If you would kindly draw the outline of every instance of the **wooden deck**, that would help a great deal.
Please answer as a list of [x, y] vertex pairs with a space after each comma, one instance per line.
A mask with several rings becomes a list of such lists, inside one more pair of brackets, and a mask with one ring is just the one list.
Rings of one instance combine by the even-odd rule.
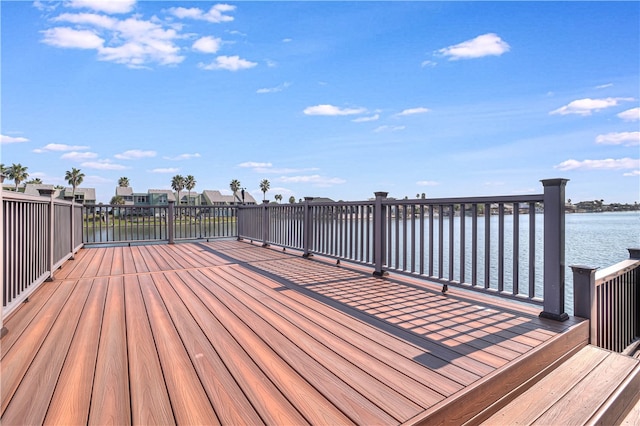
[[56, 273], [54, 282], [46, 283], [4, 323], [10, 332], [1, 339], [1, 424], [279, 424], [363, 424], [464, 423], [549, 366], [576, 353], [587, 343], [586, 323], [573, 318], [563, 324], [538, 318], [538, 309], [454, 289], [442, 296], [440, 286], [400, 277], [382, 279], [371, 276], [371, 272], [236, 241], [84, 249]]

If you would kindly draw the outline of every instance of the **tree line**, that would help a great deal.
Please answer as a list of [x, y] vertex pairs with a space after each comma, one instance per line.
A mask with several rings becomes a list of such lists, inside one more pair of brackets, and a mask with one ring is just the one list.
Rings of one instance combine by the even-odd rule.
[[[9, 178], [9, 179], [14, 181], [14, 191], [18, 192], [18, 188], [21, 183], [30, 184], [43, 184], [42, 180], [38, 178], [27, 180], [29, 176], [28, 167], [14, 163], [8, 167], [3, 164], [0, 164], [0, 174]], [[80, 169], [73, 168], [65, 172], [65, 176], [64, 178], [72, 188], [72, 196], [75, 200], [75, 192], [77, 187], [82, 183], [85, 176]], [[58, 185], [53, 188], [56, 189], [64, 189], [64, 187]]]
[[[8, 167], [0, 163], [0, 174], [14, 181], [14, 191], [18, 192], [18, 188], [21, 183], [30, 184], [43, 184], [42, 180], [38, 178], [27, 180], [29, 176], [28, 167], [15, 163]], [[197, 182], [194, 176], [190, 175], [184, 177], [181, 175], [174, 175], [171, 180], [171, 188], [177, 192], [178, 201], [180, 198], [180, 192], [186, 189], [188, 192], [188, 204], [191, 199], [191, 192], [195, 187]], [[81, 185], [85, 176], [80, 169], [73, 168], [66, 172], [64, 178], [72, 188], [72, 195], [75, 200], [75, 189]], [[237, 194], [241, 190], [243, 195], [245, 190], [241, 185], [240, 180], [234, 179], [230, 183], [230, 188], [233, 193], [234, 201], [240, 199]], [[266, 194], [270, 188], [270, 183], [268, 179], [263, 179], [259, 184], [260, 189], [263, 194], [263, 201], [266, 201]], [[118, 187], [130, 187], [130, 181], [128, 177], [120, 177], [118, 181]], [[119, 194], [111, 198], [110, 204], [124, 204], [124, 200]], [[281, 202], [284, 197], [280, 194], [275, 194], [274, 198], [277, 202]], [[295, 197], [291, 196], [288, 201], [292, 204], [295, 203]], [[57, 184], [54, 188], [60, 190], [65, 188]]]

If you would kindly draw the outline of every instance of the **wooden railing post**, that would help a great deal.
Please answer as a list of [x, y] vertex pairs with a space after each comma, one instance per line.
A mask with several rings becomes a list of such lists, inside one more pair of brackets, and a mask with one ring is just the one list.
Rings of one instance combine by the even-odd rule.
[[637, 260], [635, 259], [640, 259], [640, 248], [628, 248], [629, 254], [629, 258], [632, 259]]
[[303, 257], [307, 258], [313, 256], [311, 252], [313, 233], [313, 227], [311, 206], [310, 204], [314, 197], [304, 197], [303, 230]]
[[168, 244], [174, 244], [174, 236], [175, 214], [175, 201], [171, 200], [168, 200], [167, 219], [167, 228]]
[[373, 254], [375, 271], [374, 269], [373, 275], [381, 277], [387, 274], [383, 269], [386, 250], [386, 211], [382, 205], [382, 201], [387, 198], [388, 192], [375, 192], [375, 197], [373, 215], [373, 238], [374, 250]]
[[573, 274], [573, 284], [574, 316], [585, 318], [590, 320], [590, 344], [596, 344], [597, 316], [595, 298], [595, 276], [597, 268], [579, 265], [572, 265], [571, 267]]
[[70, 251], [71, 255], [69, 259], [74, 260], [75, 259], [74, 255], [75, 243], [75, 199], [73, 199], [72, 202], [70, 209], [70, 215], [71, 213], [70, 222], [70, 233], [71, 231], [70, 240]]
[[49, 270], [50, 274], [46, 281], [54, 281], [54, 240], [55, 236], [54, 221], [54, 197], [55, 189], [38, 189], [40, 196], [49, 196], [49, 231], [47, 237], [48, 256], [49, 264], [48, 262]]
[[269, 200], [263, 200], [263, 206], [262, 204], [263, 209], [262, 220], [262, 247], [267, 247], [269, 246], [268, 242], [269, 238], [269, 211], [268, 206]]
[[544, 187], [544, 271], [543, 275], [544, 285], [544, 299], [543, 312], [540, 313], [540, 317], [552, 319], [558, 321], [564, 321], [568, 319], [568, 315], [565, 311], [565, 189], [568, 179], [557, 178], [541, 180]]
[[244, 205], [236, 204], [236, 225], [237, 239], [238, 241], [242, 241], [243, 230], [244, 208], [243, 210]]
[[2, 280], [2, 291], [0, 291], [0, 338], [6, 334], [7, 330], [3, 323], [3, 318], [2, 312], [4, 305], [4, 296], [5, 290], [4, 286], [10, 284], [5, 281], [4, 260], [4, 246], [5, 242], [4, 231], [4, 218], [3, 185], [5, 176], [0, 169], [0, 280]]

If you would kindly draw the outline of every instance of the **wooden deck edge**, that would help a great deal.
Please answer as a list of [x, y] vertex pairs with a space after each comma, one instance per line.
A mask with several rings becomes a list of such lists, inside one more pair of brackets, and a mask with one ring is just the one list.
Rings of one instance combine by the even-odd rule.
[[597, 412], [592, 417], [588, 423], [591, 425], [615, 425], [620, 424], [634, 407], [640, 400], [640, 361], [638, 364]]
[[505, 367], [496, 371], [404, 423], [404, 425], [474, 425], [479, 424], [499, 410], [536, 383], [566, 360], [588, 344], [589, 336], [589, 322], [585, 320], [572, 326], [565, 332], [553, 338], [529, 352]]

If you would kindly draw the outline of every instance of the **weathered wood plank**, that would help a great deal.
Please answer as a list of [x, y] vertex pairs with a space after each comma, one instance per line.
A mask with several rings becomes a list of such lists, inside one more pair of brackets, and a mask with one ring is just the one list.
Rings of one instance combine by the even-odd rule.
[[66, 279], [69, 275], [73, 271], [77, 268], [84, 268], [87, 264], [87, 258], [96, 254], [92, 250], [80, 249], [74, 256], [74, 261], [69, 261], [64, 263], [59, 270], [55, 274], [55, 279], [60, 280]]
[[142, 273], [151, 272], [145, 261], [140, 251], [147, 251], [143, 247], [141, 250], [140, 246], [132, 246], [129, 250], [131, 254], [135, 268], [135, 273]]
[[[81, 313], [91, 287], [91, 282], [81, 281], [76, 286], [64, 305], [56, 321], [51, 328], [32, 363], [22, 379], [10, 403], [4, 412], [2, 417], [3, 423], [11, 425], [30, 424], [41, 424], [44, 419], [60, 373], [62, 368]], [[34, 394], [38, 395], [37, 399], [31, 398]]]
[[131, 423], [129, 384], [128, 371], [124, 298], [123, 281], [121, 276], [110, 278], [105, 303], [98, 354], [96, 364], [95, 377], [89, 415], [89, 424], [97, 424], [125, 425]]
[[[302, 333], [289, 323], [278, 316], [244, 297], [222, 279], [223, 270], [208, 270], [203, 272], [210, 277], [214, 272], [216, 285], [228, 291], [231, 297], [224, 297], [225, 304], [244, 322], [251, 325], [252, 329], [264, 339], [282, 358], [295, 365], [308, 359], [304, 370], [308, 371], [315, 362], [324, 369], [322, 375], [331, 382], [333, 375], [397, 420], [413, 415], [420, 410], [420, 406], [412, 402], [396, 391], [375, 378], [375, 371], [369, 374], [331, 350], [317, 341], [315, 336]], [[268, 302], [267, 298], [263, 297], [263, 303]], [[223, 294], [218, 290], [217, 295]], [[315, 367], [316, 372], [321, 370]], [[373, 368], [371, 364], [367, 367]]]
[[[537, 424], [586, 424], [598, 409], [615, 390], [621, 382], [637, 364], [637, 361], [614, 353], [609, 353], [602, 362], [592, 367], [591, 371], [583, 377], [577, 385], [573, 387], [558, 401], [548, 410], [535, 420]], [[593, 392], [595, 388], [599, 392]]]
[[[174, 323], [203, 386], [222, 424], [262, 424], [261, 419], [217, 352], [216, 345], [219, 338], [219, 332], [213, 341], [209, 341], [197, 322], [198, 317], [208, 322], [212, 313], [203, 305], [199, 303], [191, 305], [187, 308], [180, 296], [181, 292], [191, 293], [186, 287], [197, 284], [183, 281], [174, 273], [156, 277], [154, 282], [171, 316], [175, 319]], [[176, 292], [175, 288], [179, 287], [180, 291]]]
[[588, 345], [543, 379], [534, 387], [526, 391], [513, 401], [485, 421], [486, 424], [531, 424], [561, 398], [582, 379], [586, 371], [604, 360], [608, 353]]
[[124, 272], [124, 263], [123, 254], [124, 248], [120, 246], [120, 247], [113, 247], [114, 253], [111, 268], [111, 275], [122, 275]]
[[97, 269], [96, 276], [107, 276], [111, 275], [113, 260], [114, 260], [115, 248], [110, 247], [103, 249], [105, 252], [99, 268]]
[[64, 281], [57, 285], [56, 291], [34, 318], [19, 339], [12, 347], [3, 358], [0, 367], [0, 397], [2, 405], [2, 414], [4, 412], [36, 354], [49, 332], [75, 285], [74, 281]]
[[[216, 298], [200, 285], [191, 285], [188, 290], [185, 286], [176, 286], [176, 288], [207, 337], [215, 346], [216, 350], [226, 366], [263, 420], [269, 424], [307, 424], [307, 421], [273, 383], [267, 375], [268, 371], [261, 370], [255, 363], [260, 360], [251, 357], [252, 353], [268, 356], [268, 352], [261, 350], [262, 346], [242, 345], [242, 341], [252, 334], [246, 327], [239, 323], [232, 313]], [[209, 279], [194, 270], [193, 275], [200, 284], [209, 283]], [[208, 309], [209, 315], [201, 309], [202, 303]], [[253, 344], [259, 343], [254, 339]]]
[[[3, 324], [9, 332], [1, 339], [0, 348], [2, 359], [20, 337], [24, 331], [38, 314], [42, 308], [46, 305], [51, 297], [58, 288], [57, 283], [51, 282], [45, 282], [33, 293], [29, 297], [29, 301], [16, 310], [12, 314]], [[18, 311], [21, 313], [17, 316]]]
[[[278, 291], [278, 301], [292, 311], [298, 313], [310, 322], [319, 326], [360, 348], [365, 348], [368, 353], [384, 363], [396, 368], [423, 385], [429, 387], [444, 395], [449, 395], [464, 387], [448, 377], [424, 366], [413, 360], [425, 352], [388, 333], [382, 333], [365, 322], [357, 320], [333, 308], [306, 297], [292, 289], [288, 290], [282, 290], [281, 285], [274, 281], [261, 279], [251, 271], [234, 266], [224, 270], [246, 284], [243, 288], [248, 292], [254, 287], [263, 294], [263, 287]], [[259, 282], [263, 286], [254, 286]]]
[[[399, 371], [395, 367], [405, 359], [398, 354], [388, 363], [381, 362], [372, 352], [372, 341], [364, 341], [362, 347], [355, 344], [361, 341], [352, 334], [344, 338], [336, 332], [335, 327], [330, 331], [309, 319], [298, 310], [292, 309], [286, 303], [288, 298], [280, 292], [266, 292], [267, 286], [260, 288], [256, 285], [250, 286], [244, 279], [244, 274], [237, 274], [238, 270], [229, 268], [219, 268], [214, 271], [225, 279], [221, 285], [253, 312], [284, 334], [293, 342], [298, 342], [297, 336], [308, 334], [314, 339], [311, 344], [297, 344], [303, 349], [331, 369], [336, 367], [336, 363], [331, 359], [338, 354], [348, 360], [349, 364], [363, 369], [366, 373], [379, 381], [372, 383], [384, 389], [389, 383], [393, 389], [405, 398], [422, 407], [428, 407], [445, 398], [442, 394]], [[389, 393], [384, 393], [389, 403], [400, 405]], [[338, 323], [344, 315], [333, 310], [333, 314]], [[363, 379], [364, 388], [373, 389], [372, 384]], [[349, 377], [359, 382], [356, 374], [351, 373]], [[416, 412], [415, 407], [411, 411], [412, 415]], [[427, 369], [423, 368], [421, 373], [426, 373]], [[228, 282], [235, 287], [224, 285]]]
[[93, 280], [90, 292], [78, 324], [76, 332], [72, 342], [44, 421], [44, 424], [54, 425], [65, 424], [73, 425], [78, 424], [86, 424], [88, 420], [95, 370], [101, 326], [108, 283], [108, 277], [102, 277]]
[[170, 399], [173, 408], [175, 419], [178, 424], [198, 424], [215, 425], [220, 424], [213, 407], [211, 405], [178, 334], [150, 275], [142, 275], [139, 280], [145, 304], [149, 313], [150, 322]]
[[154, 340], [151, 330], [147, 311], [142, 296], [137, 275], [124, 276], [124, 291], [128, 357], [129, 365], [129, 384], [131, 395], [132, 423], [141, 425], [150, 424], [170, 425], [175, 422]]

